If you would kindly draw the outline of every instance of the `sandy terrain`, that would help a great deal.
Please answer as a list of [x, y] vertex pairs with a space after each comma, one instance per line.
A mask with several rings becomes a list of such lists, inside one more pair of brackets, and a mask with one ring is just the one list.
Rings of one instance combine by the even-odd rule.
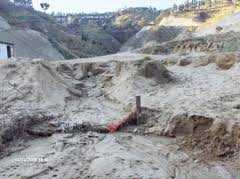
[[[240, 102], [239, 97], [239, 65], [237, 61], [229, 70], [220, 69], [216, 64], [212, 63], [203, 66], [195, 64], [198, 59], [196, 54], [192, 55], [193, 62], [187, 66], [173, 65], [167, 65], [166, 69], [162, 64], [168, 59], [178, 59], [178, 56], [150, 56], [152, 60], [141, 54], [120, 53], [119, 54], [88, 59], [79, 59], [67, 61], [46, 61], [40, 60], [30, 61], [17, 61], [7, 62], [0, 65], [0, 81], [1, 99], [0, 103], [2, 127], [0, 132], [2, 137], [1, 142], [0, 178], [67, 178], [133, 178], [190, 179], [194, 178], [205, 179], [229, 179], [240, 178], [238, 145], [239, 137], [231, 127], [222, 134], [215, 133], [213, 129], [218, 121], [238, 125], [240, 112], [239, 107]], [[92, 132], [87, 129], [83, 132], [76, 130], [62, 131], [57, 130], [51, 133], [51, 129], [48, 124], [54, 125], [62, 129], [87, 122], [91, 124], [104, 126], [120, 119], [131, 111], [134, 105], [136, 95], [142, 95], [142, 105], [156, 111], [149, 113], [143, 124], [127, 126], [119, 132], [113, 134]], [[226, 151], [216, 156], [210, 155], [206, 156], [202, 149], [197, 147], [192, 150], [181, 143], [188, 139], [192, 139], [192, 135], [201, 132], [219, 136], [220, 142], [225, 140], [221, 138], [229, 136], [236, 137], [232, 142], [236, 150], [231, 151], [231, 155]], [[36, 137], [33, 133], [25, 132], [24, 125], [32, 130], [40, 128], [41, 132], [49, 129], [43, 134], [50, 133], [47, 137]], [[177, 129], [182, 121], [186, 126], [180, 136]], [[167, 133], [174, 133], [177, 138], [164, 137]], [[213, 120], [208, 124], [198, 122], [202, 120]], [[211, 147], [211, 138], [206, 141], [206, 146]], [[14, 131], [5, 131], [12, 127]], [[186, 118], [177, 116], [183, 116], [187, 113]], [[194, 124], [190, 123], [193, 118]], [[198, 143], [203, 144], [203, 140]]]

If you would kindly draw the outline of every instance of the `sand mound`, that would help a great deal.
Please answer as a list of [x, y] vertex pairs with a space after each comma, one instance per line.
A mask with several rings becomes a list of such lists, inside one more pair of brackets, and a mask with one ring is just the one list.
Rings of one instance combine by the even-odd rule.
[[81, 89], [75, 88], [74, 79], [70, 80], [56, 70], [56, 66], [46, 61], [35, 61], [33, 62], [11, 62], [0, 66], [1, 95], [0, 96], [0, 122], [4, 121], [4, 124], [1, 123], [0, 128], [0, 143], [4, 144], [10, 142], [15, 138], [21, 137], [26, 129], [38, 121], [43, 122], [57, 117], [52, 116], [63, 116], [63, 110], [69, 98], [74, 96], [74, 97], [79, 99], [82, 95]]
[[173, 81], [175, 79], [172, 72], [169, 71], [162, 62], [153, 59], [147, 56], [142, 59], [136, 61], [128, 62], [118, 62], [116, 63], [115, 74], [118, 78], [120, 78], [125, 81], [128, 78], [132, 80], [139, 80], [138, 77], [143, 77], [147, 79], [151, 79], [157, 82], [158, 83], [165, 83]]
[[163, 128], [156, 126], [151, 128], [147, 130], [147, 133], [151, 133], [159, 135], [167, 136], [172, 137], [184, 135], [194, 134], [194, 133], [210, 128], [213, 122], [213, 119], [208, 117], [196, 115], [190, 115], [186, 113], [182, 114], [180, 114], [173, 117], [169, 120], [167, 126]]
[[173, 117], [168, 123], [166, 127], [155, 126], [146, 130], [146, 134], [153, 134], [163, 136], [173, 137], [180, 136], [184, 137], [178, 140], [181, 147], [186, 150], [191, 151], [192, 154], [204, 160], [207, 159], [211, 160], [223, 157], [230, 157], [238, 152], [240, 148], [240, 123], [233, 121], [220, 120], [198, 115], [179, 114]]
[[162, 83], [169, 82], [173, 80], [173, 78], [171, 74], [168, 70], [161, 62], [157, 61], [156, 61], [149, 59], [150, 60], [146, 60], [141, 64], [139, 66], [139, 74], [142, 75], [147, 78], [151, 78], [158, 82]]
[[190, 136], [186, 136], [183, 140], [182, 145], [185, 148], [192, 150], [196, 149], [200, 149], [201, 153], [202, 156], [209, 159], [231, 156], [235, 153], [239, 152], [240, 146], [240, 124], [236, 122], [230, 122], [215, 120], [211, 127], [209, 129], [197, 132]]
[[211, 54], [200, 58], [196, 61], [194, 61], [193, 66], [195, 67], [206, 66], [212, 63], [215, 63], [219, 69], [226, 70], [227, 70], [233, 67], [235, 63], [239, 62], [238, 61], [237, 54], [235, 53], [220, 53], [218, 54]]

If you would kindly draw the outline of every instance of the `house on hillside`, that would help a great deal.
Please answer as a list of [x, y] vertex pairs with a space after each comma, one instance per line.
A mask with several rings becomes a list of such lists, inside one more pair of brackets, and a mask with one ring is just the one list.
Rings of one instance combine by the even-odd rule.
[[14, 44], [9, 42], [0, 41], [0, 60], [8, 59], [14, 56]]

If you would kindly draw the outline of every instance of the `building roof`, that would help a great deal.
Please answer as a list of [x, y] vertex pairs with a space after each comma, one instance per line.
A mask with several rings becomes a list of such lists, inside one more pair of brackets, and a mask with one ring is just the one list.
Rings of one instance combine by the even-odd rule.
[[4, 44], [13, 46], [15, 44], [13, 42], [9, 42], [3, 41], [0, 40], [0, 44]]

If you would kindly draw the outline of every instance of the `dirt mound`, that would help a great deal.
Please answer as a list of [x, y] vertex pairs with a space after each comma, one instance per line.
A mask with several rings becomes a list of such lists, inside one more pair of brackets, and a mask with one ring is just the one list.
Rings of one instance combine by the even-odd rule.
[[158, 83], [165, 83], [172, 82], [176, 79], [175, 78], [172, 72], [169, 71], [161, 61], [152, 59], [151, 57], [147, 56], [143, 58], [142, 59], [129, 62], [117, 62], [115, 66], [115, 73], [116, 77], [121, 78], [119, 79], [126, 80], [124, 79], [129, 78], [128, 80], [138, 81], [139, 77], [143, 77], [147, 79], [151, 79], [157, 82]]
[[215, 63], [219, 69], [226, 70], [227, 70], [234, 66], [234, 64], [238, 62], [237, 54], [235, 53], [220, 53], [218, 54], [211, 54], [207, 56], [199, 58], [198, 60], [194, 62], [193, 66], [195, 67], [206, 66], [211, 63]]
[[186, 66], [191, 64], [192, 63], [191, 59], [185, 58], [181, 58], [183, 59], [179, 59], [177, 63], [178, 66]]
[[201, 157], [202, 156], [206, 159], [215, 159], [219, 158], [232, 156], [235, 153], [239, 152], [240, 146], [240, 124], [236, 122], [230, 122], [214, 120], [216, 121], [213, 124], [209, 129], [200, 131], [195, 133], [192, 134], [194, 135], [184, 137], [182, 144], [183, 147], [188, 149], [192, 151], [194, 151], [194, 149], [200, 149], [201, 153]]
[[178, 137], [182, 136], [182, 138], [177, 139], [179, 144], [181, 148], [188, 151], [193, 155], [202, 159], [212, 160], [221, 158], [230, 157], [239, 152], [240, 146], [240, 123], [238, 122], [222, 120], [215, 119], [203, 116], [195, 115], [181, 114], [173, 117], [168, 123], [166, 127], [155, 126], [146, 130], [145, 134], [153, 134], [162, 136], [173, 137]]
[[151, 78], [158, 82], [163, 83], [169, 82], [174, 80], [173, 76], [171, 74], [171, 73], [160, 61], [156, 61], [151, 59], [145, 58], [142, 62], [138, 62], [139, 68], [139, 74], [147, 78]]
[[217, 66], [221, 69], [226, 70], [230, 69], [236, 62], [236, 55], [234, 53], [230, 53], [228, 54], [222, 55], [218, 55], [216, 61]]
[[182, 114], [180, 114], [173, 117], [169, 120], [167, 126], [161, 128], [161, 127], [156, 126], [149, 129], [145, 132], [149, 133], [166, 136], [173, 137], [184, 135], [190, 135], [203, 130], [210, 128], [213, 122], [213, 119], [208, 117], [196, 115], [190, 115], [186, 113]]

